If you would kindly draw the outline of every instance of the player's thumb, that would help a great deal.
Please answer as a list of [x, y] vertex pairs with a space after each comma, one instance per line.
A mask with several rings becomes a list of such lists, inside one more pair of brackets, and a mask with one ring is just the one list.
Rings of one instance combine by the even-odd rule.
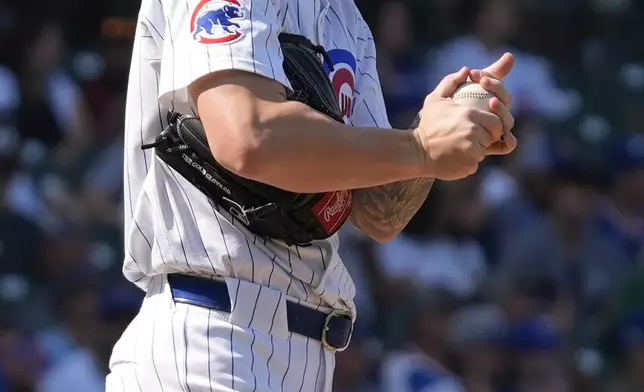
[[466, 82], [470, 71], [468, 67], [463, 67], [457, 72], [445, 76], [435, 89], [430, 95], [430, 97], [435, 98], [450, 98], [459, 86]]
[[515, 62], [514, 56], [510, 53], [506, 53], [497, 60], [497, 61], [486, 68], [482, 71], [488, 73], [499, 79], [506, 77], [512, 70], [514, 66]]

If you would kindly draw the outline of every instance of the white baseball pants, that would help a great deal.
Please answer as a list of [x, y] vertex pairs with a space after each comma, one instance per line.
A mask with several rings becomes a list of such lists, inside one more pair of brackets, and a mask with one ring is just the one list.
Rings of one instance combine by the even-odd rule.
[[291, 333], [287, 329], [285, 299], [281, 293], [264, 287], [258, 292], [257, 285], [227, 277], [228, 290], [236, 293], [232, 314], [173, 301], [165, 274], [154, 278], [139, 313], [126, 330], [114, 348], [110, 362], [111, 373], [106, 378], [106, 392], [326, 392], [331, 390], [333, 369], [335, 362], [333, 353], [325, 349], [319, 341]]

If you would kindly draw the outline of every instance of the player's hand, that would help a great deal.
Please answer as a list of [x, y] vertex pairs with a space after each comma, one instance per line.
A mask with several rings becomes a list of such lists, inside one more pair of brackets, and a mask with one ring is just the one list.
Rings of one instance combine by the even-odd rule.
[[496, 114], [475, 108], [457, 104], [450, 99], [456, 89], [467, 80], [470, 73], [469, 68], [464, 68], [459, 71], [444, 78], [434, 91], [425, 100], [424, 106], [420, 113], [421, 119], [418, 127], [414, 131], [414, 135], [421, 148], [428, 177], [432, 177], [444, 180], [454, 180], [466, 177], [476, 172], [481, 161], [488, 155], [487, 150], [493, 143], [501, 139], [504, 127], [501, 118]]
[[511, 96], [502, 81], [512, 70], [515, 62], [514, 56], [510, 53], [506, 53], [493, 64], [482, 70], [472, 70], [470, 73], [470, 78], [473, 82], [477, 82], [486, 90], [496, 96], [496, 98], [492, 98], [489, 103], [491, 111], [496, 114], [502, 119], [503, 125], [503, 136], [501, 140], [495, 142], [487, 148], [487, 155], [505, 155], [513, 151], [517, 145], [517, 140], [511, 131], [514, 126], [514, 119], [510, 111], [512, 103]]

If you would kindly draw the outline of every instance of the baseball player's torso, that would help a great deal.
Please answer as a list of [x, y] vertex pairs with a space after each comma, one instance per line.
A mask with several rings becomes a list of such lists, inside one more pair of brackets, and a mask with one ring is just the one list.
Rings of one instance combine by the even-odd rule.
[[[230, 0], [142, 0], [130, 74], [126, 114], [125, 167], [125, 250], [124, 275], [145, 290], [153, 275], [177, 272], [201, 275], [231, 276], [280, 290], [290, 297], [317, 307], [331, 307], [353, 312], [354, 284], [338, 255], [339, 240], [336, 236], [308, 247], [291, 247], [253, 235], [174, 171], [155, 157], [152, 150], [141, 151], [141, 144], [152, 142], [166, 124], [166, 107], [185, 113], [197, 113], [185, 87], [196, 77], [207, 74], [213, 66], [259, 72], [267, 76], [283, 74], [281, 52], [276, 56], [265, 49], [268, 36], [256, 31], [268, 13], [276, 13], [271, 19], [277, 20], [264, 29], [301, 34], [326, 47], [336, 67], [330, 74], [348, 123], [364, 125], [388, 126], [375, 69], [375, 51], [371, 33], [351, 0], [251, 0]], [[206, 12], [215, 12], [216, 16], [202, 17]]]

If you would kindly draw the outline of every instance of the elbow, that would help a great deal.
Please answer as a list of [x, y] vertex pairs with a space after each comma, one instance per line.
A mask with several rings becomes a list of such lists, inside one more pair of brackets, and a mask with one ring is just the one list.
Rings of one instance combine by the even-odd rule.
[[227, 135], [222, 135], [222, 132], [218, 132], [218, 136], [211, 145], [211, 150], [218, 163], [226, 169], [239, 176], [249, 179], [259, 181], [264, 181], [264, 175], [269, 168], [270, 161], [264, 158], [271, 155], [267, 150], [267, 145], [266, 138], [262, 136], [262, 132], [258, 131], [255, 127], [234, 127], [237, 129], [230, 129]]
[[398, 228], [391, 225], [376, 225], [373, 220], [361, 214], [359, 208], [354, 208], [349, 218], [349, 220], [355, 228], [373, 240], [379, 243], [386, 243], [392, 241], [402, 230], [402, 228]]
[[270, 168], [267, 161], [262, 157], [266, 155], [254, 147], [243, 151], [236, 159], [236, 160], [231, 166], [231, 171], [241, 177], [268, 184], [273, 185], [268, 175]]
[[373, 240], [379, 243], [387, 243], [393, 240], [401, 231], [393, 228], [389, 228], [385, 230], [381, 228], [376, 228], [369, 224], [368, 227], [363, 227], [366, 225], [357, 225], [355, 220], [352, 220], [352, 224]]
[[260, 180], [262, 167], [267, 168], [262, 163], [262, 153], [260, 152], [261, 146], [251, 146], [240, 143], [236, 145], [230, 142], [226, 147], [214, 149], [213, 154], [219, 164], [229, 171], [239, 176], [253, 180]]

